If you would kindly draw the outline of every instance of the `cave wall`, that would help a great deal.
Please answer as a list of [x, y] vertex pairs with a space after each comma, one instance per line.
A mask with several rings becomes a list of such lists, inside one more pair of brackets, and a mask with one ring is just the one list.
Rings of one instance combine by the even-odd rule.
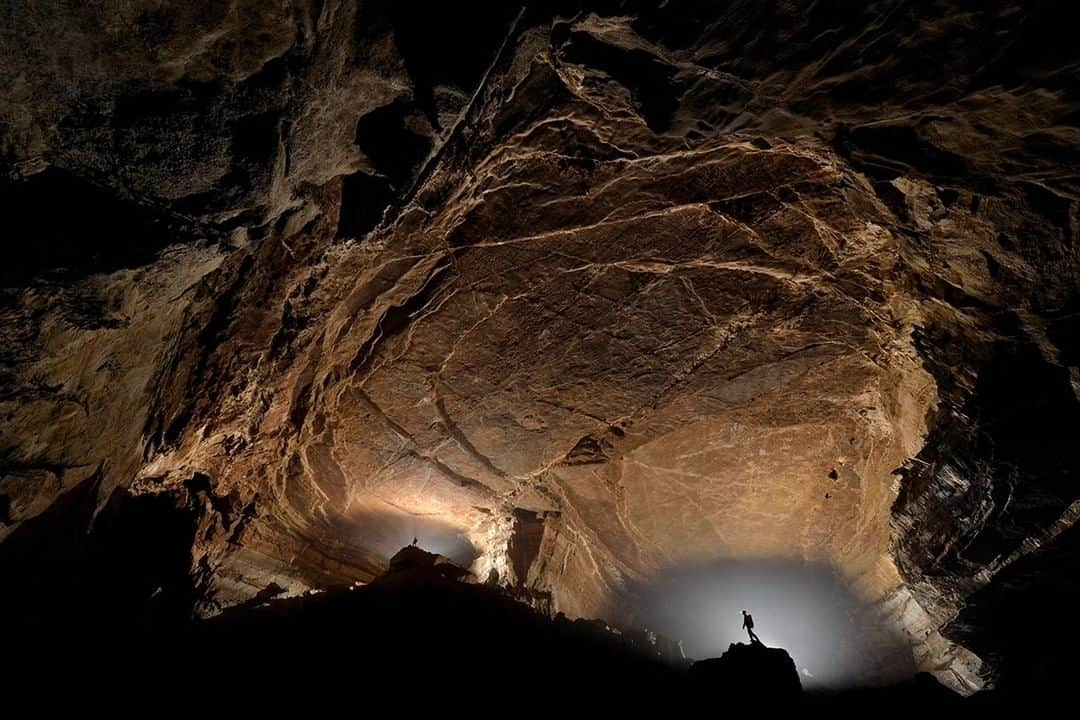
[[576, 616], [623, 614], [628, 581], [678, 563], [728, 556], [793, 556], [835, 563], [885, 617], [912, 635], [917, 662], [963, 690], [981, 684], [977, 657], [999, 654], [981, 616], [962, 621], [969, 596], [996, 597], [999, 574], [1073, 521], [1078, 401], [1075, 63], [1063, 7], [1052, 3], [999, 4], [605, 2], [435, 9], [421, 3], [341, 1], [15, 4], [1, 8], [1, 197], [12, 259], [2, 277], [0, 542], [16, 549], [40, 534], [22, 530], [66, 502], [88, 504], [83, 533], [114, 498], [163, 498], [192, 521], [189, 603], [208, 614], [273, 587], [285, 592], [374, 577], [392, 548], [418, 535], [471, 557], [476, 575], [514, 586], [529, 601]]

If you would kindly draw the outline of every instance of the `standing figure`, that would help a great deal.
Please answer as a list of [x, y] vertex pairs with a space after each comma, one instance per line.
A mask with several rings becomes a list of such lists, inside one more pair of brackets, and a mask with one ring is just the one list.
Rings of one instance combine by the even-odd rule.
[[754, 626], [754, 621], [752, 615], [745, 610], [742, 610], [743, 620], [742, 626], [747, 632], [752, 643], [762, 644], [760, 640], [753, 630]]

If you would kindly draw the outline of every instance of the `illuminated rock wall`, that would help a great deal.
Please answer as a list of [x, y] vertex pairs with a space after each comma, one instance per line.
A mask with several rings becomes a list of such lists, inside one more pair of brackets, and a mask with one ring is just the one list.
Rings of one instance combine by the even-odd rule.
[[411, 537], [569, 616], [621, 616], [634, 608], [630, 585], [681, 564], [728, 558], [794, 558], [834, 565], [890, 625], [911, 635], [917, 663], [961, 690], [978, 687], [978, 660], [937, 633], [995, 573], [1070, 518], [1077, 458], [1065, 429], [1077, 420], [1075, 109], [1061, 20], [1042, 8], [909, 7], [885, 1], [834, 15], [823, 7], [601, 3], [589, 8], [432, 9], [398, 2], [234, 3], [11, 6], [1, 10], [0, 79], [13, 90], [0, 100], [5, 206], [16, 254], [4, 276], [0, 539], [23, 543], [20, 527], [89, 482], [100, 507], [116, 492], [170, 497], [197, 516], [190, 563], [200, 612], [211, 613], [274, 585], [289, 591], [373, 577]]

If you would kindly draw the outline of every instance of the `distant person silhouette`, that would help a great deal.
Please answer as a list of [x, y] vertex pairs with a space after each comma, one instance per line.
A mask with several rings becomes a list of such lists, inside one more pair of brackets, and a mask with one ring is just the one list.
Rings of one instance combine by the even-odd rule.
[[414, 537], [411, 544], [415, 547], [418, 543], [418, 539], [415, 535]]
[[747, 632], [752, 643], [762, 644], [760, 640], [753, 630], [754, 626], [754, 621], [752, 615], [745, 610], [742, 611], [743, 619], [742, 626]]

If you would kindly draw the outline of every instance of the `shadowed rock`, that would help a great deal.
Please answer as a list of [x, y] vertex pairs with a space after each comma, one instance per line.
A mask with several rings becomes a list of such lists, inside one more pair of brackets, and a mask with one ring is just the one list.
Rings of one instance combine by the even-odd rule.
[[404, 573], [435, 574], [449, 580], [459, 580], [466, 577], [471, 577], [470, 572], [454, 564], [450, 559], [440, 555], [427, 552], [416, 546], [409, 546], [402, 549], [391, 558], [389, 564], [388, 575]]
[[794, 702], [803, 690], [794, 661], [783, 648], [768, 648], [760, 643], [733, 643], [721, 657], [694, 662], [689, 671], [691, 676], [700, 689], [722, 696], [729, 695], [738, 697], [741, 701], [765, 705]]

